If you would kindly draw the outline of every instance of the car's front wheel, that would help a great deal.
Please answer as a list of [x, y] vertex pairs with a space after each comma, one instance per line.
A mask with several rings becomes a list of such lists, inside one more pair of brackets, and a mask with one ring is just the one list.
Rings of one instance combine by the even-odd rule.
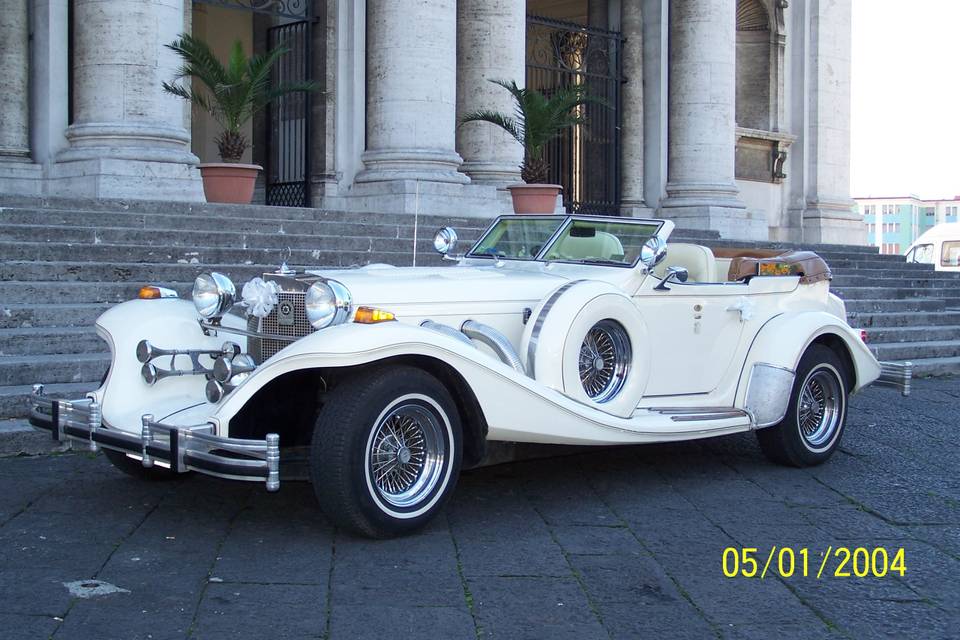
[[337, 525], [367, 536], [382, 538], [405, 534], [419, 529], [432, 519], [453, 490], [459, 472], [462, 454], [461, 422], [455, 403], [443, 384], [423, 370], [407, 366], [395, 366], [380, 370], [370, 367], [340, 382], [328, 395], [317, 417], [311, 448], [311, 476], [316, 496], [325, 514]]
[[798, 365], [787, 412], [783, 420], [775, 426], [759, 430], [757, 434], [760, 446], [767, 457], [777, 463], [799, 467], [819, 464], [827, 460], [839, 445], [845, 424], [848, 395], [846, 367], [834, 351], [823, 345], [815, 344], [808, 348]]

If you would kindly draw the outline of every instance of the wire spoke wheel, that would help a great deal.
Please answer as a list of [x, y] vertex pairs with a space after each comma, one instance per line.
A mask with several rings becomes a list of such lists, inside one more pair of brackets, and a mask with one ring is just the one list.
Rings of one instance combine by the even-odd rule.
[[830, 369], [815, 369], [807, 378], [803, 386], [797, 406], [797, 422], [801, 435], [808, 446], [815, 450], [831, 442], [840, 425], [842, 418], [842, 395], [841, 382]]
[[625, 330], [621, 325], [611, 320], [602, 320], [594, 325], [588, 332], [582, 343], [579, 356], [579, 375], [582, 386], [588, 397], [599, 403], [605, 402], [615, 397], [622, 388], [628, 372], [632, 355], [630, 342]]
[[398, 406], [389, 413], [376, 425], [367, 458], [368, 469], [375, 489], [380, 498], [394, 507], [402, 508], [414, 506], [432, 494], [442, 475], [447, 454], [442, 426], [438, 417], [424, 406], [411, 403]]

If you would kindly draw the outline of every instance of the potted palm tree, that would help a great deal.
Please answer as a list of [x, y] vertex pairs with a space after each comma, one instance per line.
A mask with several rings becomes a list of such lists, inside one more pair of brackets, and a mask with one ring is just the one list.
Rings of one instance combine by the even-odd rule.
[[601, 99], [588, 95], [585, 85], [573, 85], [556, 89], [549, 97], [535, 90], [518, 87], [515, 81], [489, 79], [510, 92], [515, 102], [515, 112], [513, 116], [496, 111], [480, 110], [469, 113], [461, 119], [461, 124], [469, 122], [488, 122], [503, 129], [520, 143], [524, 150], [524, 159], [520, 166], [523, 183], [508, 186], [512, 196], [515, 213], [553, 213], [556, 205], [556, 198], [562, 189], [561, 185], [547, 184], [550, 168], [549, 162], [544, 157], [545, 146], [566, 129], [586, 122], [585, 118], [578, 112], [577, 107], [589, 103], [605, 104]]
[[[276, 98], [292, 92], [315, 91], [320, 87], [316, 82], [287, 83], [279, 86], [271, 86], [270, 73], [277, 60], [289, 50], [284, 47], [278, 47], [264, 54], [247, 57], [240, 40], [235, 41], [226, 64], [220, 61], [206, 42], [186, 33], [167, 46], [184, 61], [172, 82], [163, 82], [163, 90], [184, 99], [210, 114], [222, 128], [221, 134], [215, 139], [222, 163], [201, 163], [200, 169], [207, 201], [247, 204], [251, 201], [257, 176], [263, 167], [239, 162], [249, 145], [242, 129], [256, 114]], [[178, 82], [188, 78], [195, 81], [189, 84]]]

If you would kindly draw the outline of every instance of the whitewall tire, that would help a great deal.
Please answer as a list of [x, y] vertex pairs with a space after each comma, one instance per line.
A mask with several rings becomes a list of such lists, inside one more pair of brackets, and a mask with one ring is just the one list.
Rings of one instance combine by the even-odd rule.
[[433, 518], [453, 491], [459, 472], [462, 455], [462, 427], [456, 405], [444, 385], [423, 370], [407, 366], [394, 366], [378, 370], [372, 366], [343, 381], [328, 394], [317, 418], [311, 446], [311, 477], [320, 506], [328, 517], [337, 525], [363, 535], [381, 538], [402, 535], [419, 529]]

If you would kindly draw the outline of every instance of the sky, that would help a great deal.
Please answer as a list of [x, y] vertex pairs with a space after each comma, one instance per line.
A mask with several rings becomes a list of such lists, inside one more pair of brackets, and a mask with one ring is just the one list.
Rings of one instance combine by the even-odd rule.
[[960, 196], [960, 2], [950, 0], [853, 0], [851, 151], [852, 170], [851, 185], [853, 197], [916, 195], [926, 199]]

